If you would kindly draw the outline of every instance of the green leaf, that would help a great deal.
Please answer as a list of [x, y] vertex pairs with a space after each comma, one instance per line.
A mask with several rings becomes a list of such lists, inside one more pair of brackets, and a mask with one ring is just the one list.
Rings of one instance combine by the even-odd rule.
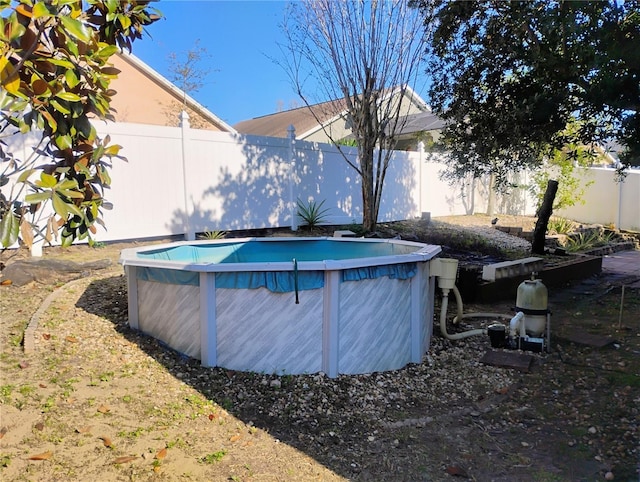
[[124, 30], [128, 29], [131, 25], [131, 19], [127, 16], [122, 14], [118, 14], [117, 17], [118, 21]]
[[5, 212], [4, 216], [0, 222], [0, 240], [3, 247], [8, 247], [12, 245], [16, 242], [18, 238], [20, 221], [18, 217], [12, 212]]
[[116, 0], [106, 0], [106, 2], [105, 2], [108, 9], [109, 13], [114, 13], [117, 11], [118, 5], [118, 1]]
[[96, 132], [86, 115], [82, 115], [78, 117], [78, 118], [75, 124], [77, 129], [82, 135], [86, 139], [91, 142], [95, 139]]
[[73, 39], [68, 39], [65, 43], [66, 48], [73, 56], [78, 57], [79, 55], [79, 51], [78, 46], [75, 40]]
[[67, 149], [72, 147], [72, 139], [70, 135], [65, 135], [61, 136], [57, 136], [55, 139], [55, 143], [58, 148], [62, 150]]
[[69, 205], [61, 199], [57, 194], [52, 197], [52, 204], [55, 212], [64, 219], [68, 217], [70, 212], [68, 208]]
[[63, 196], [68, 197], [66, 198], [80, 199], [84, 199], [84, 196], [85, 197], [83, 193], [75, 190], [65, 189], [56, 189], [56, 192]]
[[42, 172], [40, 176], [40, 179], [35, 182], [36, 185], [43, 188], [52, 188], [57, 185], [57, 180], [55, 176]]
[[42, 192], [29, 194], [25, 196], [25, 203], [30, 204], [36, 204], [47, 201], [52, 198], [51, 197], [51, 191], [45, 191], [47, 192]]
[[106, 58], [110, 57], [119, 51], [118, 47], [114, 45], [104, 44], [100, 44], [105, 46], [101, 48], [100, 48], [98, 52], [98, 56]]
[[50, 13], [45, 3], [43, 2], [38, 2], [33, 6], [32, 13], [34, 20], [43, 16], [50, 16]]
[[4, 57], [0, 57], [0, 80], [2, 83], [2, 87], [8, 92], [14, 95], [19, 95], [20, 83], [20, 78], [17, 71], [16, 71], [11, 63]]
[[95, 163], [97, 162], [103, 157], [104, 153], [104, 148], [100, 143], [94, 150], [92, 154], [92, 162]]
[[63, 247], [67, 247], [71, 245], [75, 237], [75, 236], [74, 232], [67, 232], [63, 231], [62, 233], [61, 240], [61, 246]]
[[68, 68], [65, 72], [65, 79], [68, 86], [72, 89], [78, 85], [80, 81], [79, 80], [74, 71]]
[[21, 119], [19, 125], [19, 129], [22, 134], [25, 134], [31, 130], [31, 128], [29, 124], [23, 121], [25, 120]]
[[67, 16], [62, 15], [58, 17], [62, 23], [66, 31], [72, 35], [76, 38], [84, 42], [89, 43], [91, 40], [91, 35], [89, 29], [81, 22], [75, 19], [73, 19]]
[[49, 63], [62, 67], [66, 69], [74, 69], [75, 65], [70, 61], [66, 59], [61, 59], [51, 58], [47, 60]]
[[66, 115], [70, 114], [71, 112], [69, 108], [52, 98], [49, 102], [56, 110]]
[[78, 185], [76, 180], [74, 179], [65, 179], [56, 185], [55, 188], [58, 190], [77, 189]]
[[21, 24], [16, 16], [12, 16], [9, 29], [5, 28], [5, 33], [8, 29], [8, 38], [10, 43], [20, 38], [25, 34], [26, 28]]
[[122, 146], [114, 144], [114, 145], [109, 146], [104, 150], [105, 155], [112, 156], [117, 156]]
[[97, 203], [93, 202], [95, 203], [92, 203], [87, 211], [87, 219], [89, 219], [92, 223], [98, 216], [99, 212]]
[[26, 182], [31, 175], [35, 172], [36, 172], [36, 169], [29, 169], [24, 171], [23, 171], [18, 178], [17, 182], [22, 182], [20, 183]]
[[63, 91], [55, 95], [57, 97], [66, 101], [73, 102], [77, 102], [81, 100], [81, 97], [74, 93], [70, 92]]
[[70, 107], [71, 107], [72, 113], [72, 118], [76, 119], [85, 112], [82, 103], [80, 102], [73, 102]]
[[98, 174], [103, 186], [107, 186], [107, 187], [111, 185], [111, 179], [107, 169], [101, 166], [99, 170], [98, 169]]

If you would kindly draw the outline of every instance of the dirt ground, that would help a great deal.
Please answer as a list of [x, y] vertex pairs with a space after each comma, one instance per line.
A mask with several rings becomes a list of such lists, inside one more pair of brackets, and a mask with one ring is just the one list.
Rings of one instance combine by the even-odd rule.
[[[485, 481], [639, 481], [640, 411], [640, 292], [628, 289], [622, 300], [622, 288], [597, 277], [550, 293], [553, 339], [551, 353], [534, 354], [531, 370], [522, 371], [485, 365], [479, 361], [490, 347], [487, 339], [476, 337], [454, 342], [443, 339], [435, 326], [433, 344], [421, 363], [393, 372], [329, 379], [322, 374], [279, 376], [205, 368], [128, 327], [126, 281], [117, 262], [120, 250], [132, 243], [96, 247], [47, 248], [44, 258], [77, 262], [68, 272], [48, 266], [36, 279], [21, 286], [9, 284], [0, 287], [1, 334], [0, 427], [0, 479], [10, 481], [145, 480], [154, 481], [290, 481], [335, 480], [426, 481], [455, 479]], [[565, 340], [575, 330], [606, 337], [603, 347], [581, 345]], [[465, 305], [465, 312], [511, 312], [514, 300], [489, 305]], [[16, 261], [6, 254], [2, 261], [8, 265]]]

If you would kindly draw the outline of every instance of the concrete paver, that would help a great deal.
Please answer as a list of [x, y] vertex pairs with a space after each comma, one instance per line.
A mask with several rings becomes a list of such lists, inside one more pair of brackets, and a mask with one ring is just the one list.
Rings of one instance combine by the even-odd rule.
[[603, 257], [602, 266], [602, 274], [611, 284], [620, 285], [624, 285], [631, 288], [640, 288], [640, 251], [632, 250], [609, 254]]

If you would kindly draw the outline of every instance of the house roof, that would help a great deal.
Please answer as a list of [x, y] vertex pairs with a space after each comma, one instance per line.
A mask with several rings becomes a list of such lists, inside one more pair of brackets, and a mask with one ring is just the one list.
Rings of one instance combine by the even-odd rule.
[[[339, 118], [345, 116], [347, 110], [344, 99], [337, 99], [325, 102], [297, 108], [242, 121], [233, 126], [240, 133], [264, 136], [281, 137], [286, 137], [289, 126], [294, 125], [297, 139], [304, 139], [321, 129], [323, 125], [327, 125]], [[420, 109], [430, 114], [430, 109], [417, 93], [407, 85], [405, 95]], [[389, 89], [389, 96], [397, 92], [399, 88]]]
[[262, 116], [237, 123], [233, 126], [238, 132], [255, 135], [277, 137], [286, 137], [289, 126], [294, 126], [298, 138], [301, 134], [306, 133], [320, 127], [345, 111], [345, 102], [341, 98], [340, 100], [329, 101], [311, 106], [305, 106]]
[[140, 59], [132, 54], [124, 51], [115, 54], [120, 58], [137, 69], [181, 102], [185, 101], [187, 106], [192, 109], [205, 119], [210, 122], [221, 130], [234, 133], [236, 130], [190, 96]]
[[445, 126], [444, 120], [434, 114], [430, 111], [422, 112], [405, 116], [404, 120], [400, 122], [401, 128], [397, 135], [409, 135], [417, 132], [439, 130]]

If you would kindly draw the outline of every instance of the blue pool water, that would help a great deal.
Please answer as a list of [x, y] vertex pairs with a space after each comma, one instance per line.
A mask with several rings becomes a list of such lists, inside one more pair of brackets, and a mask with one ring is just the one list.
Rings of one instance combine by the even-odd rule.
[[420, 246], [410, 246], [384, 242], [345, 242], [324, 239], [320, 240], [308, 240], [264, 241], [234, 242], [214, 244], [185, 245], [169, 247], [155, 250], [148, 250], [137, 254], [138, 258], [199, 263], [218, 263], [289, 262], [294, 258], [299, 262], [312, 261], [353, 259], [407, 254], [419, 250]]

